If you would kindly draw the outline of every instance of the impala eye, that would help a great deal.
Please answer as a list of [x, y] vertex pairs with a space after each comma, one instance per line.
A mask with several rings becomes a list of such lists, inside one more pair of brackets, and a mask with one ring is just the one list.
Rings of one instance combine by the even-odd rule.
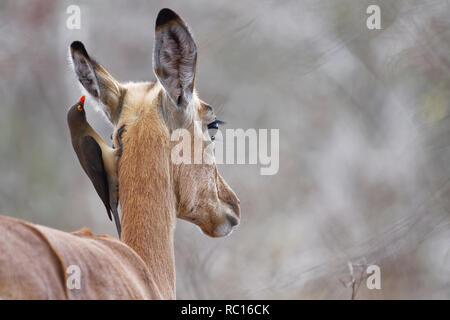
[[219, 126], [219, 125], [223, 125], [226, 122], [217, 119], [216, 120], [207, 125], [208, 131], [212, 141], [216, 140], [215, 139], [215, 134], [217, 133]]

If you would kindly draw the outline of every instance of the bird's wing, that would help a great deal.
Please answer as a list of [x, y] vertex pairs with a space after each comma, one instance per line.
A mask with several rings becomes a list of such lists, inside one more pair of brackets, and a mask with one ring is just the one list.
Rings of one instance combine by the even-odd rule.
[[112, 220], [111, 214], [111, 210], [109, 202], [109, 190], [107, 176], [104, 166], [102, 156], [102, 152], [100, 147], [94, 138], [90, 136], [86, 136], [82, 138], [80, 152], [80, 162], [84, 170], [90, 179], [94, 186], [94, 187], [106, 208], [109, 219]]

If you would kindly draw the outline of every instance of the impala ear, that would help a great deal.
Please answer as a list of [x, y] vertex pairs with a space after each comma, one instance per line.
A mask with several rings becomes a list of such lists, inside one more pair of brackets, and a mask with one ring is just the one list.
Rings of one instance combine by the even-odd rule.
[[89, 56], [82, 42], [76, 41], [70, 45], [70, 52], [75, 72], [79, 81], [86, 91], [96, 100], [102, 104], [104, 108], [102, 108], [108, 118], [112, 123], [116, 123], [118, 121], [120, 110], [121, 99], [124, 89], [117, 80], [106, 71], [106, 69]]
[[159, 13], [156, 20], [153, 60], [154, 73], [175, 105], [180, 108], [186, 108], [192, 99], [193, 94], [196, 69], [197, 50], [196, 45], [189, 29], [185, 23], [176, 13], [169, 9], [162, 9]]

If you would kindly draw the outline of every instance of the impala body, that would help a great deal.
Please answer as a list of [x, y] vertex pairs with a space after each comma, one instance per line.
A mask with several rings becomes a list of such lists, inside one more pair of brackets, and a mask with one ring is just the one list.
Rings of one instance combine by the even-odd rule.
[[[122, 152], [118, 162], [119, 196], [122, 209], [122, 241], [103, 235], [95, 236], [87, 228], [74, 233], [68, 233], [7, 217], [0, 217], [0, 298], [67, 299], [175, 299], [175, 276], [173, 239], [176, 217], [190, 221], [198, 225], [205, 234], [214, 237], [227, 236], [240, 221], [239, 199], [217, 171], [212, 148], [207, 148], [204, 157], [209, 159], [202, 164], [174, 164], [170, 157], [175, 142], [170, 139], [171, 132], [180, 128], [188, 130], [193, 136], [199, 134], [205, 147], [213, 142], [205, 133], [208, 125], [216, 119], [213, 109], [198, 98], [195, 88], [197, 49], [191, 33], [182, 19], [169, 9], [162, 9], [156, 20], [153, 66], [157, 81], [121, 84], [117, 81], [97, 62], [89, 56], [83, 44], [77, 41], [70, 46], [70, 50], [75, 72], [83, 88], [100, 105], [115, 128], [114, 143], [117, 148], [117, 128], [126, 127], [122, 135]], [[79, 266], [81, 274], [81, 289], [67, 289], [67, 268], [72, 265]], [[200, 130], [194, 130], [194, 126], [201, 126]]]

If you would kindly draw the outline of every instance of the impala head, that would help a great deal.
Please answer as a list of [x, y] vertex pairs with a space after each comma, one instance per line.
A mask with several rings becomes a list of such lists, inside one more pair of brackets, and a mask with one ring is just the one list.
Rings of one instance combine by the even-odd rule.
[[[123, 135], [124, 149], [121, 161], [123, 170], [127, 170], [127, 176], [133, 176], [135, 180], [145, 177], [152, 183], [158, 183], [158, 179], [166, 170], [170, 176], [169, 191], [177, 217], [197, 224], [205, 234], [215, 237], [228, 235], [239, 222], [240, 214], [239, 200], [233, 191], [219, 174], [215, 163], [211, 138], [208, 133], [208, 125], [216, 121], [216, 116], [212, 107], [198, 98], [195, 88], [197, 49], [192, 35], [184, 21], [175, 13], [168, 9], [161, 9], [156, 20], [153, 59], [153, 67], [157, 80], [155, 84], [150, 82], [121, 84], [116, 80], [98, 63], [89, 56], [82, 43], [77, 41], [70, 46], [71, 55], [75, 71], [82, 86], [90, 96], [99, 102], [108, 118], [115, 126], [125, 124], [126, 130]], [[178, 129], [186, 129], [191, 135], [190, 143], [193, 149], [195, 139], [203, 144], [203, 162], [199, 164], [176, 164], [171, 158], [171, 151], [178, 141], [171, 141], [171, 134]], [[146, 161], [135, 160], [132, 164], [126, 163], [131, 157], [127, 157], [127, 149], [130, 154], [134, 145], [138, 150], [135, 157], [153, 157], [148, 161], [160, 163], [150, 168], [164, 172], [147, 172]], [[138, 175], [132, 166], [140, 166]], [[120, 179], [120, 189], [124, 182]]]

